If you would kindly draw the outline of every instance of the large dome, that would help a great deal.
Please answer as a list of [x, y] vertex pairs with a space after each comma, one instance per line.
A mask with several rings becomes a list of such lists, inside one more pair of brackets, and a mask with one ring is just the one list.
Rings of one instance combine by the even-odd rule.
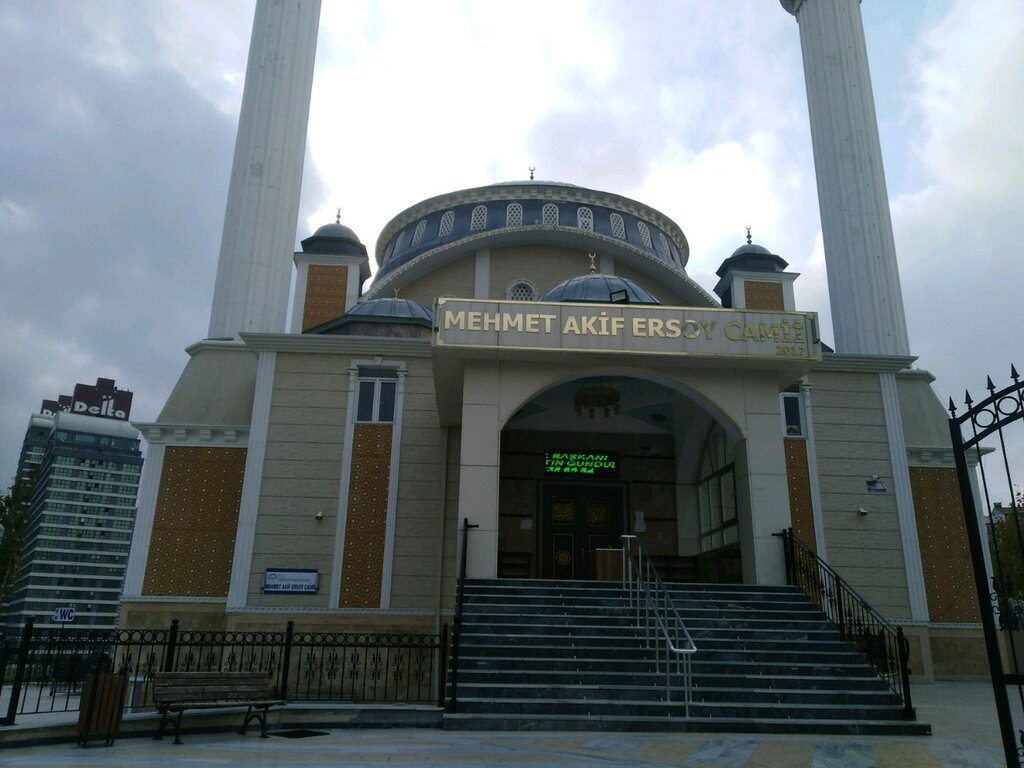
[[401, 212], [385, 226], [377, 243], [375, 256], [379, 265], [368, 295], [384, 295], [436, 268], [483, 249], [527, 245], [553, 245], [603, 253], [630, 264], [668, 284], [675, 292], [693, 296], [695, 303], [708, 303], [709, 297], [684, 274], [690, 248], [680, 227], [659, 211], [634, 200], [606, 192], [558, 182], [529, 180], [500, 183], [447, 193], [423, 201]]
[[540, 297], [540, 301], [563, 302], [627, 303], [634, 304], [656, 304], [660, 303], [653, 295], [630, 280], [613, 275], [589, 274], [572, 278], [556, 285]]

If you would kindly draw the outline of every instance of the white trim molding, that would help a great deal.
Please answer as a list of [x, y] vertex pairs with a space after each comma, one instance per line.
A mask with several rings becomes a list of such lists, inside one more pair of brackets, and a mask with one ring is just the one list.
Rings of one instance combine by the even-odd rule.
[[137, 508], [124, 584], [122, 594], [122, 600], [136, 599], [141, 596], [155, 516], [164, 461], [165, 445], [157, 443], [149, 446], [143, 468], [136, 504]]
[[385, 539], [383, 559], [380, 604], [382, 609], [390, 608], [391, 585], [393, 568], [399, 475], [405, 386], [407, 371], [403, 363], [397, 370], [398, 377], [392, 429]]
[[800, 388], [805, 430], [809, 481], [813, 522], [815, 534], [817, 555], [824, 561], [828, 563], [827, 550], [826, 531], [823, 516], [819, 470], [817, 461], [811, 393], [812, 387], [806, 376], [801, 379]]
[[247, 604], [252, 557], [257, 521], [263, 469], [276, 365], [276, 351], [261, 352], [258, 358], [251, 422], [239, 511], [230, 583], [227, 602], [230, 607], [241, 607]]
[[916, 621], [929, 621], [929, 615], [915, 511], [909, 472], [907, 453], [895, 373], [879, 373], [880, 386], [893, 476], [893, 481], [902, 548], [904, 558], [911, 613], [911, 618]]
[[139, 430], [150, 445], [188, 445], [204, 447], [247, 447], [250, 425], [175, 424], [171, 423], [155, 423], [132, 422], [132, 426]]

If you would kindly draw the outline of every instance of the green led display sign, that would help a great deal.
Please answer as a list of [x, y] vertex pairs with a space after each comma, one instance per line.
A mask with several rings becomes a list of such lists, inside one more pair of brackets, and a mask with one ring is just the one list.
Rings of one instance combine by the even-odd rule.
[[602, 478], [617, 477], [619, 464], [618, 454], [607, 453], [587, 452], [558, 451], [544, 453], [545, 469], [545, 475], [552, 476]]

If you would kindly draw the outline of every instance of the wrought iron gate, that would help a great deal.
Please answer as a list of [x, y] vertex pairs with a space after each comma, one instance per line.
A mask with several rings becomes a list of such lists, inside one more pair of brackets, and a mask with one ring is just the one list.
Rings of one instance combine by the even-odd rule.
[[[1008, 693], [1010, 688], [1024, 710], [1024, 532], [1024, 496], [1014, 480], [1014, 463], [1024, 463], [1024, 383], [1011, 365], [1012, 384], [997, 391], [991, 379], [987, 380], [987, 396], [975, 404], [969, 392], [965, 393], [966, 411], [959, 415], [951, 398], [949, 403], [950, 419], [949, 423], [961, 494], [1003, 747], [1008, 768], [1020, 768], [1024, 763], [1024, 729], [1014, 726]], [[986, 520], [987, 541], [983, 541], [978, 520]], [[1024, 480], [1024, 467], [1017, 467], [1017, 481]], [[1005, 651], [1005, 660], [1000, 648], [1000, 639]]]

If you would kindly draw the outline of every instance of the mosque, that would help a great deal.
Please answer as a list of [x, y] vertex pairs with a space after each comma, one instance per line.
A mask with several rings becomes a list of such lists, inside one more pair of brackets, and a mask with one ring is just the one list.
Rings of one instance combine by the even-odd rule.
[[120, 616], [123, 627], [160, 627], [177, 617], [194, 629], [278, 629], [289, 619], [305, 629], [432, 630], [452, 613], [462, 520], [474, 525], [467, 547], [469, 576], [544, 579], [608, 579], [609, 553], [629, 533], [677, 580], [781, 585], [787, 580], [778, 532], [789, 527], [911, 638], [914, 673], [922, 678], [984, 675], [985, 661], [945, 411], [910, 353], [858, 3], [782, 0], [800, 25], [837, 349], [821, 344], [814, 308], [797, 307], [787, 261], [750, 238], [722, 258], [715, 286], [699, 286], [687, 273], [689, 246], [683, 229], [664, 213], [613, 192], [536, 179], [486, 185], [433, 196], [397, 214], [378, 236], [373, 261], [359, 236], [339, 220], [314, 231], [291, 258], [320, 2], [257, 5], [209, 336], [189, 347], [185, 369], [155, 422], [133, 422], [149, 445]]

